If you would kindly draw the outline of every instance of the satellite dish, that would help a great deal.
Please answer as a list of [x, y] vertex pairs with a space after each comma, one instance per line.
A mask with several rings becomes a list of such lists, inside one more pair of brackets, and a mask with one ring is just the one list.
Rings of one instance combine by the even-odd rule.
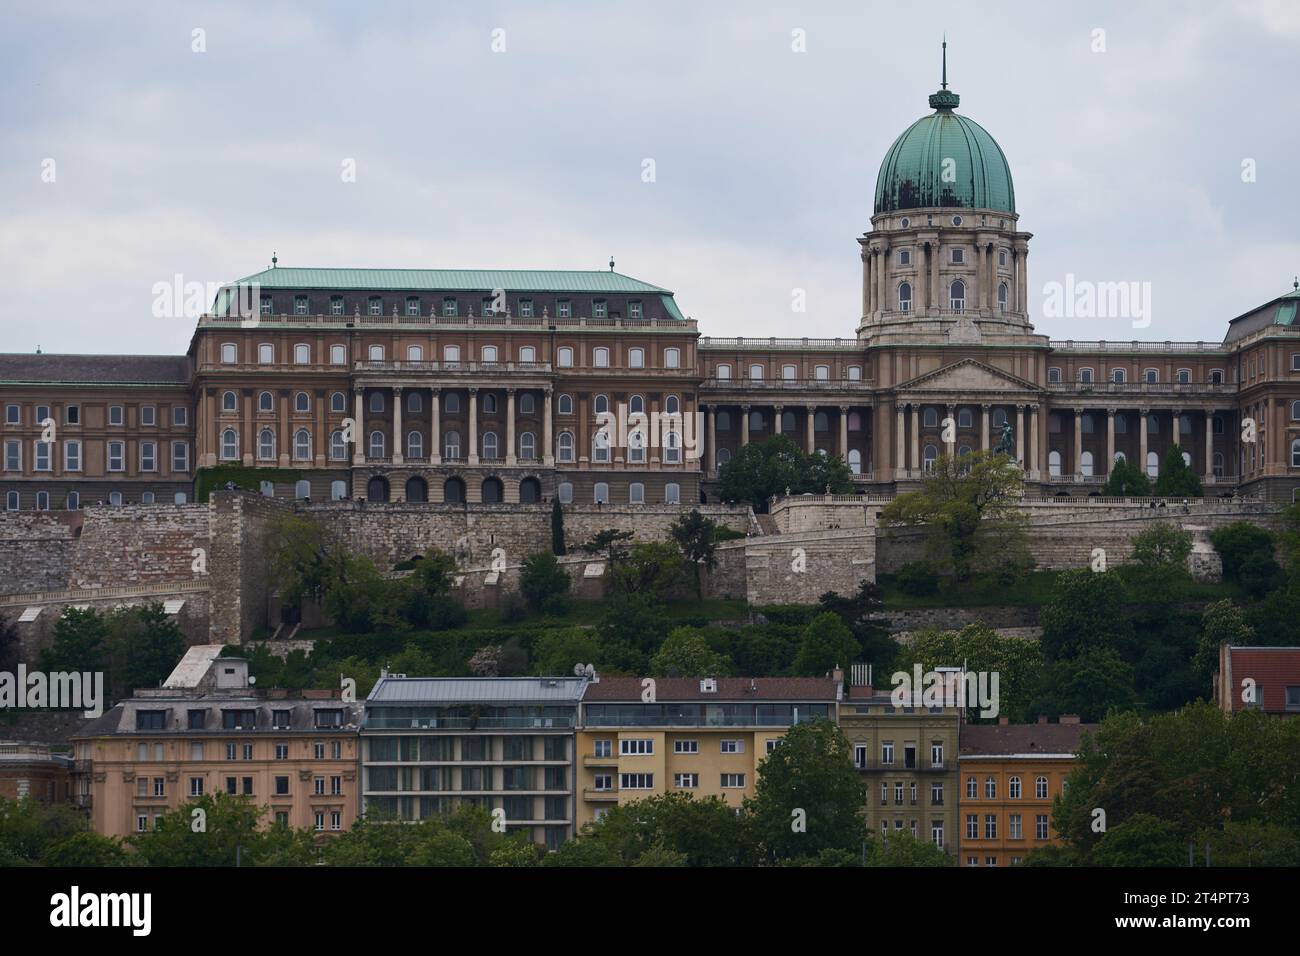
[[249, 676], [248, 681], [249, 685], [255, 685], [257, 680], [255, 676]]
[[580, 677], [584, 676], [585, 670], [585, 666], [581, 663], [576, 663], [573, 669], [574, 676]]

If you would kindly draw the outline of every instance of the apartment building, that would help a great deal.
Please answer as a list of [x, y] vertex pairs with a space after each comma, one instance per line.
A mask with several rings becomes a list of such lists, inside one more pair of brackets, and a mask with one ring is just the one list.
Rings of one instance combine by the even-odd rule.
[[961, 732], [959, 764], [961, 781], [960, 810], [962, 819], [959, 857], [963, 866], [1013, 866], [1021, 863], [1029, 851], [1060, 841], [1050, 822], [1054, 798], [1065, 791], [1069, 775], [1077, 764], [1076, 754], [1082, 734], [1096, 732], [1097, 724], [1080, 724], [1078, 716], [1062, 715], [1059, 723], [1049, 723], [1044, 716], [1035, 724], [963, 725]]
[[29, 799], [48, 805], [71, 801], [71, 779], [72, 757], [67, 754], [52, 752], [48, 744], [8, 740], [0, 742], [0, 798], [15, 800]]
[[384, 672], [367, 698], [361, 731], [365, 814], [412, 822], [451, 812], [463, 805], [480, 806], [503, 816], [507, 832], [526, 831], [532, 840], [554, 850], [575, 832], [573, 736], [580, 702], [588, 681], [576, 678], [418, 678]]
[[606, 677], [588, 685], [581, 706], [576, 748], [581, 756], [578, 814], [578, 826], [599, 819], [609, 808], [678, 789], [701, 799], [715, 795], [736, 808], [753, 793], [762, 762], [790, 727], [820, 718], [836, 720], [843, 682], [834, 678], [664, 678]]
[[150, 829], [162, 815], [198, 797], [218, 792], [246, 797], [268, 810], [266, 820], [325, 833], [347, 830], [359, 814], [358, 759], [359, 705], [343, 701], [337, 691], [260, 691], [253, 688], [245, 659], [218, 656], [225, 645], [192, 646], [161, 688], [140, 689], [74, 734], [76, 802], [88, 812], [93, 828], [101, 834], [120, 837]]
[[1257, 709], [1273, 715], [1300, 714], [1300, 647], [1236, 647], [1226, 644], [1220, 645], [1219, 664], [1214, 677], [1214, 700], [1223, 712], [1230, 713], [1246, 709]]

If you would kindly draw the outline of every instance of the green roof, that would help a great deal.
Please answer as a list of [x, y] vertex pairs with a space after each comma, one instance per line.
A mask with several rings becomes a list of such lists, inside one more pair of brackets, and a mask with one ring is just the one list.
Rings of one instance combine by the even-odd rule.
[[428, 269], [375, 269], [279, 267], [265, 270], [238, 280], [238, 284], [257, 283], [267, 289], [430, 291], [490, 291], [500, 289], [510, 292], [637, 293], [672, 295], [672, 291], [611, 271]]
[[949, 207], [998, 210], [1015, 213], [1014, 190], [1009, 165], [999, 145], [982, 126], [953, 112], [959, 101], [957, 94], [945, 89], [929, 97], [935, 112], [918, 120], [899, 136], [885, 156], [877, 179], [874, 208], [876, 213], [907, 209]]

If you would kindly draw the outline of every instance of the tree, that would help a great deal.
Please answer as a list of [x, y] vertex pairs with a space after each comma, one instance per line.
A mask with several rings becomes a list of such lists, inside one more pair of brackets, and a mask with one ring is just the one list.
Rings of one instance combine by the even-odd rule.
[[16, 668], [20, 658], [21, 639], [19, 635], [16, 622], [11, 618], [0, 616], [0, 672], [16, 672]]
[[1167, 452], [1156, 483], [1155, 491], [1156, 495], [1166, 497], [1200, 497], [1204, 494], [1200, 479], [1183, 457], [1184, 453], [1181, 447], [1175, 443]]
[[1109, 648], [1126, 649], [1131, 641], [1131, 628], [1122, 608], [1126, 596], [1123, 581], [1114, 574], [1081, 569], [1062, 573], [1054, 584], [1050, 602], [1042, 608], [1039, 618], [1043, 631], [1040, 641], [1045, 656], [1052, 660], [1076, 656], [1091, 648]]
[[836, 667], [846, 668], [858, 657], [859, 649], [851, 631], [838, 616], [832, 613], [821, 613], [804, 628], [799, 649], [793, 664], [794, 674], [801, 676], [823, 676]]
[[1093, 859], [1098, 865], [1112, 867], [1178, 867], [1185, 858], [1185, 850], [1179, 835], [1177, 825], [1146, 813], [1138, 813], [1108, 830], [1098, 843], [1093, 853]]
[[185, 652], [186, 640], [174, 618], [167, 615], [162, 605], [155, 602], [143, 606], [122, 608], [109, 613], [106, 617], [109, 654], [112, 661], [112, 692], [115, 699], [128, 695], [136, 688], [153, 688], [161, 685]]
[[1201, 681], [1202, 689], [1208, 691], [1212, 675], [1218, 669], [1220, 645], [1248, 646], [1254, 641], [1254, 630], [1247, 621], [1244, 613], [1228, 598], [1209, 605], [1204, 609], [1193, 668]]
[[593, 555], [600, 555], [607, 558], [611, 572], [618, 562], [626, 558], [630, 551], [626, 543], [633, 538], [635, 532], [616, 529], [604, 529], [596, 534], [590, 541], [579, 547], [583, 552]]
[[535, 638], [532, 645], [532, 673], [542, 676], [565, 675], [571, 673], [576, 664], [592, 664], [600, 671], [609, 661], [603, 643], [595, 630], [583, 627], [572, 627], [544, 631]]
[[804, 451], [786, 435], [775, 435], [763, 441], [747, 444], [719, 470], [719, 489], [723, 500], [749, 502], [757, 512], [766, 512], [770, 498], [790, 491], [795, 494], [849, 493], [853, 489], [851, 474], [842, 459]]
[[617, 593], [645, 595], [658, 602], [664, 602], [684, 579], [685, 564], [682, 554], [674, 543], [665, 541], [652, 541], [637, 543], [617, 566], [612, 568], [608, 579], [612, 589]]
[[858, 852], [866, 835], [863, 811], [867, 787], [852, 764], [852, 747], [842, 731], [829, 720], [817, 719], [810, 723], [794, 725], [783, 737], [780, 744], [760, 764], [754, 797], [745, 801], [760, 851], [768, 861], [815, 856], [828, 849]]
[[0, 866], [101, 866], [124, 865], [125, 858], [119, 841], [90, 832], [86, 818], [67, 804], [44, 804], [30, 798], [15, 800], [0, 797]]
[[243, 865], [260, 865], [273, 853], [280, 866], [291, 857], [303, 863], [310, 862], [314, 856], [310, 831], [302, 831], [306, 838], [284, 839], [286, 828], [279, 824], [268, 828], [258, 826], [269, 809], [257, 805], [248, 798], [218, 793], [197, 798], [160, 817], [154, 829], [133, 835], [128, 839], [141, 863], [154, 867], [234, 867], [237, 861]]
[[702, 597], [702, 570], [712, 570], [716, 565], [716, 526], [713, 521], [701, 515], [698, 509], [693, 509], [689, 515], [682, 516], [672, 524], [669, 532], [678, 545], [685, 559], [695, 566], [695, 589], [697, 598]]
[[109, 632], [102, 614], [92, 608], [81, 610], [70, 606], [65, 608], [55, 625], [51, 644], [42, 651], [40, 658], [41, 669], [48, 673], [57, 672], [86, 672], [105, 671], [108, 657], [107, 637]]
[[1139, 465], [1128, 462], [1127, 459], [1120, 459], [1114, 463], [1110, 474], [1100, 493], [1108, 497], [1145, 497], [1151, 495], [1151, 481]]
[[558, 497], [553, 500], [551, 516], [552, 553], [557, 556], [564, 556], [566, 552], [565, 530], [563, 509]]
[[614, 670], [630, 673], [644, 672], [651, 654], [657, 649], [669, 630], [669, 622], [664, 605], [649, 594], [615, 591], [602, 604], [603, 610], [596, 629], [606, 666]]
[[679, 627], [671, 630], [650, 661], [650, 674], [656, 677], [713, 677], [730, 675], [730, 661], [724, 656], [713, 651], [699, 631], [688, 627]]
[[1251, 557], [1257, 555], [1266, 555], [1271, 558], [1274, 553], [1274, 538], [1268, 530], [1248, 522], [1236, 522], [1214, 530], [1210, 535], [1211, 543], [1220, 555], [1223, 567], [1223, 576], [1225, 581], [1241, 583], [1243, 579], [1242, 568]]
[[312, 518], [297, 514], [280, 514], [271, 520], [269, 530], [270, 580], [279, 592], [282, 604], [287, 607], [297, 607], [306, 596], [320, 601], [338, 573], [342, 551], [327, 533], [324, 526]]
[[1191, 552], [1193, 541], [1191, 533], [1180, 528], [1167, 521], [1158, 521], [1132, 538], [1132, 560], [1146, 568], [1184, 567], [1187, 559]]
[[860, 653], [859, 659], [871, 662], [878, 671], [885, 673], [889, 671], [899, 650], [899, 644], [891, 635], [889, 621], [882, 616], [884, 609], [883, 591], [877, 583], [863, 578], [856, 593], [849, 597], [843, 597], [835, 592], [827, 592], [819, 597], [819, 609], [836, 614], [851, 629]]
[[909, 831], [895, 830], [886, 835], [873, 835], [867, 841], [867, 867], [950, 867], [955, 865], [954, 858], [932, 842], [912, 835]]
[[1129, 709], [1135, 705], [1134, 667], [1122, 659], [1117, 652], [1109, 648], [1090, 648], [1074, 657], [1057, 661], [1045, 670], [1044, 699], [1033, 705], [1034, 710], [1053, 715], [1064, 713], [1077, 714], [1086, 722], [1098, 721], [1112, 709]]
[[881, 524], [925, 527], [932, 556], [949, 568], [958, 581], [968, 580], [976, 568], [991, 568], [1010, 563], [1027, 567], [1029, 560], [1024, 538], [1025, 518], [1018, 507], [1023, 489], [1023, 471], [1006, 455], [975, 452], [953, 458], [941, 456], [926, 477], [920, 490], [899, 495], [882, 511]]
[[568, 609], [568, 596], [571, 584], [570, 576], [559, 564], [554, 554], [542, 552], [526, 557], [520, 572], [520, 590], [531, 609], [538, 613], [561, 615]]

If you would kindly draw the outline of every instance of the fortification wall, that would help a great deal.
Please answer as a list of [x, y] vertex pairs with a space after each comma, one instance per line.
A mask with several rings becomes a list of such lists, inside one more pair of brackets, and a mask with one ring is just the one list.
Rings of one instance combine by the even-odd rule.
[[0, 595], [66, 588], [71, 576], [84, 512], [6, 512], [0, 513]]
[[193, 549], [209, 547], [209, 525], [208, 506], [202, 504], [168, 505], [155, 504], [87, 508], [69, 579], [63, 586], [75, 588], [113, 587], [185, 581], [195, 579]]
[[267, 624], [271, 585], [269, 572], [270, 554], [269, 542], [272, 523], [276, 517], [290, 512], [292, 506], [284, 502], [241, 491], [213, 492], [208, 503], [210, 542], [207, 558], [211, 598], [210, 643], [238, 643], [249, 637], [256, 628]]

